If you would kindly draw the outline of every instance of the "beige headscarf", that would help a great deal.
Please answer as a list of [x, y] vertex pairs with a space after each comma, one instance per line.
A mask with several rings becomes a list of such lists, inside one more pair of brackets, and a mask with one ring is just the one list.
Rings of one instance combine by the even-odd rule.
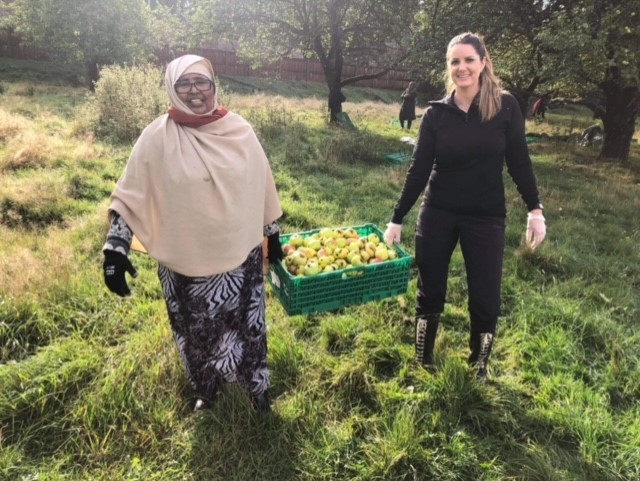
[[[251, 126], [239, 115], [229, 112], [220, 119], [196, 128], [179, 125], [166, 114], [154, 120], [143, 132], [135, 144], [126, 168], [115, 189], [109, 209], [118, 212], [124, 219], [150, 255], [172, 270], [191, 277], [207, 276], [229, 271], [242, 264], [251, 250], [261, 244], [264, 226], [280, 218], [282, 212], [268, 160]], [[176, 97], [173, 84], [193, 65], [206, 66], [213, 81], [213, 69], [207, 59], [193, 55], [186, 55], [171, 62], [166, 69], [165, 86], [173, 106], [185, 113], [193, 113]]]

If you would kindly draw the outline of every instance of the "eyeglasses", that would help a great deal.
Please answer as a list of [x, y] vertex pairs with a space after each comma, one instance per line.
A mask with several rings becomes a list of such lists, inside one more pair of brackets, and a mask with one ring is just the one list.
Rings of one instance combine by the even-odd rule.
[[197, 90], [202, 92], [211, 90], [213, 86], [213, 82], [208, 79], [197, 79], [193, 81], [187, 80], [182, 80], [175, 83], [174, 86], [175, 91], [179, 94], [184, 94], [190, 92], [193, 85]]

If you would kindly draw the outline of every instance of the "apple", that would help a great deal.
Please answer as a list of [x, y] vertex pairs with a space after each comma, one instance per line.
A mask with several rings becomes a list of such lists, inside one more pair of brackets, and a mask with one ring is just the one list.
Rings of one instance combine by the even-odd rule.
[[349, 251], [354, 252], [360, 251], [360, 250], [362, 247], [362, 245], [359, 240], [356, 240], [356, 241], [349, 243], [347, 247]]
[[282, 248], [283, 252], [285, 256], [288, 255], [294, 251], [295, 251], [296, 247], [291, 244], [287, 243]]
[[329, 239], [335, 237], [335, 233], [333, 229], [328, 227], [320, 229], [319, 234], [321, 238]]
[[330, 256], [324, 255], [326, 256], [319, 257], [317, 263], [318, 261], [319, 266], [323, 268], [331, 264], [332, 263], [332, 259]]
[[292, 264], [299, 266], [305, 265], [307, 262], [307, 258], [304, 253], [298, 250], [296, 250], [290, 255]]
[[297, 250], [303, 253], [307, 258], [308, 259], [310, 259], [316, 256], [317, 252], [312, 248], [310, 247], [302, 246], [297, 249]]
[[359, 266], [363, 264], [363, 261], [359, 254], [356, 254], [352, 256], [350, 262], [352, 266]]
[[348, 265], [345, 259], [339, 258], [335, 260], [335, 263], [337, 267], [337, 269], [342, 269], [346, 267]]
[[378, 235], [375, 233], [371, 233], [367, 236], [367, 240], [370, 242], [371, 242], [376, 245], [380, 243], [380, 239]]
[[375, 257], [380, 259], [383, 261], [387, 260], [389, 257], [389, 253], [387, 249], [383, 244], [379, 244], [374, 253]]
[[306, 244], [308, 247], [313, 249], [317, 251], [317, 250], [321, 248], [322, 246], [321, 240], [318, 238], [311, 238], [311, 240]]
[[304, 238], [299, 234], [293, 234], [289, 239], [289, 243], [295, 247], [298, 247], [304, 244]]
[[322, 269], [319, 264], [319, 263], [314, 260], [311, 260], [305, 265], [304, 270], [304, 274], [308, 276], [313, 275], [320, 273]]

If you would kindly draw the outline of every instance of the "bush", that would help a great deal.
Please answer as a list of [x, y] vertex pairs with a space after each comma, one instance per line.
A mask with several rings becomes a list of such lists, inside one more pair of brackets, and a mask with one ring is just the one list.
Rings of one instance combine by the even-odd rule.
[[353, 131], [345, 130], [339, 127], [332, 126], [332, 134], [325, 144], [325, 157], [327, 161], [339, 164], [350, 164], [363, 163], [371, 165], [380, 164], [384, 158], [384, 148], [378, 136], [364, 129]]
[[158, 116], [166, 111], [168, 104], [168, 99], [162, 86], [163, 74], [160, 69], [150, 64], [130, 66], [110, 66], [102, 69], [96, 87], [89, 113], [93, 130], [98, 137], [118, 142], [129, 142], [135, 140], [146, 126]]

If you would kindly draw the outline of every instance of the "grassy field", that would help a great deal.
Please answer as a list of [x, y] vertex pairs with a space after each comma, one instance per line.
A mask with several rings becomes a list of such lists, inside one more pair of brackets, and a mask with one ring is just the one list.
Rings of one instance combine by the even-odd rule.
[[[89, 98], [81, 88], [3, 75], [0, 102], [0, 481], [398, 480], [477, 480], [630, 481], [640, 479], [640, 295], [640, 149], [635, 142], [630, 163], [624, 167], [596, 162], [597, 151], [565, 140], [589, 124], [589, 113], [575, 106], [549, 111], [545, 122], [528, 124], [529, 133], [545, 134], [531, 149], [548, 223], [548, 240], [535, 255], [522, 248], [526, 211], [511, 182], [506, 181], [509, 208], [503, 294], [504, 313], [499, 323], [488, 383], [477, 383], [466, 365], [468, 326], [464, 269], [459, 251], [453, 255], [448, 303], [437, 345], [435, 374], [414, 365], [412, 316], [416, 293], [414, 271], [406, 295], [334, 312], [290, 317], [268, 289], [269, 360], [272, 373], [273, 414], [256, 415], [243, 392], [230, 385], [213, 411], [191, 413], [192, 397], [169, 327], [153, 260], [138, 254], [131, 256], [141, 275], [130, 283], [135, 295], [122, 301], [103, 288], [101, 265], [108, 197], [127, 160], [131, 145], [101, 142], [79, 127], [79, 113]], [[347, 88], [345, 109], [359, 129], [352, 133], [327, 126], [325, 91], [323, 85], [223, 78], [223, 103], [252, 121], [270, 157], [286, 216], [281, 224], [285, 232], [368, 223], [386, 225], [403, 182], [407, 166], [388, 163], [386, 153], [411, 151], [400, 138], [409, 134], [395, 126], [400, 93]], [[407, 219], [402, 246], [412, 251], [417, 205]]]

